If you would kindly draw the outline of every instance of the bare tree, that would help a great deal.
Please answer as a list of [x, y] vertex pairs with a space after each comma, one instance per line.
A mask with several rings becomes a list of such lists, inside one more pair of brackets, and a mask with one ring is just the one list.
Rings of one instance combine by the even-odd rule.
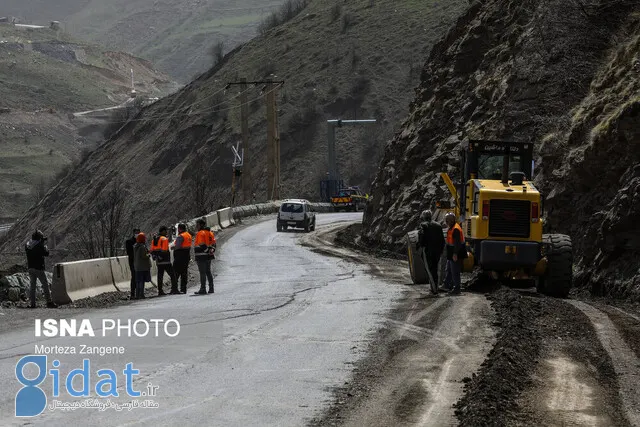
[[219, 41], [213, 45], [210, 49], [210, 53], [213, 59], [213, 64], [214, 66], [220, 63], [221, 63], [224, 58], [224, 43], [223, 41]]
[[129, 206], [128, 200], [129, 196], [127, 189], [121, 176], [119, 174], [112, 182], [106, 198], [101, 207], [104, 214], [99, 222], [101, 226], [102, 234], [105, 238], [103, 247], [108, 249], [108, 256], [105, 250], [105, 256], [113, 257], [118, 255], [118, 249], [122, 241], [127, 234], [128, 228], [127, 220], [128, 216]]
[[200, 156], [190, 170], [191, 173], [188, 180], [188, 186], [191, 199], [190, 211], [193, 215], [198, 216], [204, 215], [214, 210], [215, 198], [212, 190], [214, 186], [214, 175], [210, 165], [214, 162], [207, 160], [204, 156]]
[[73, 250], [83, 257], [88, 259], [97, 258], [115, 257], [121, 255], [119, 250], [128, 234], [130, 226], [128, 219], [130, 209], [129, 194], [121, 175], [116, 175], [107, 189], [101, 193], [102, 197], [94, 206], [86, 225], [79, 228], [77, 238], [72, 244]]
[[36, 203], [43, 199], [47, 192], [49, 186], [46, 177], [39, 177], [37, 181], [33, 186], [31, 191], [33, 196], [33, 202]]

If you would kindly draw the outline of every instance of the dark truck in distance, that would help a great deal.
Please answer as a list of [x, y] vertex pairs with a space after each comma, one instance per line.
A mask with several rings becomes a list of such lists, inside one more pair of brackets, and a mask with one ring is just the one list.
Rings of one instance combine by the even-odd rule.
[[342, 188], [336, 195], [331, 198], [331, 203], [335, 211], [340, 211], [340, 210], [356, 212], [365, 208], [369, 198], [369, 196], [363, 192], [357, 187]]

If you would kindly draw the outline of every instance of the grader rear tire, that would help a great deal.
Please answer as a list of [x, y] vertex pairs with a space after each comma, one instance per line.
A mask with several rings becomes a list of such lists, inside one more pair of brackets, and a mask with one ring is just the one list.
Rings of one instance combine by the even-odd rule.
[[554, 297], [561, 298], [567, 298], [569, 294], [572, 284], [573, 268], [573, 258], [571, 237], [561, 234], [550, 234], [548, 235], [543, 235], [543, 243], [545, 246], [547, 261], [547, 270], [544, 276], [538, 279], [537, 290], [541, 293]]
[[406, 236], [407, 246], [409, 261], [409, 265], [412, 281], [415, 284], [428, 284], [429, 282], [428, 274], [421, 256], [416, 247], [418, 240], [418, 230], [409, 232]]

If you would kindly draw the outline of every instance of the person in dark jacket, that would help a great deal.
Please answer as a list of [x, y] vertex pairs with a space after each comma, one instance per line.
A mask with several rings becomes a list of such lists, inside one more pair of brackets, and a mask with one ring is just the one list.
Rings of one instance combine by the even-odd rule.
[[126, 251], [128, 258], [131, 275], [130, 288], [130, 299], [136, 299], [136, 283], [134, 263], [134, 247], [136, 243], [136, 238], [140, 231], [140, 230], [134, 227], [132, 237], [126, 240], [125, 243]]
[[421, 215], [421, 223], [419, 231], [417, 247], [419, 251], [424, 251], [424, 258], [426, 261], [428, 269], [434, 282], [431, 293], [438, 294], [438, 278], [439, 265], [445, 245], [445, 241], [442, 226], [432, 220], [432, 212], [426, 209]]
[[149, 251], [146, 245], [146, 237], [144, 233], [139, 233], [136, 237], [136, 243], [134, 246], [134, 264], [136, 279], [136, 299], [145, 299], [145, 286], [146, 282], [151, 282], [151, 260]]
[[188, 270], [191, 254], [192, 238], [191, 234], [187, 231], [187, 225], [181, 222], [178, 226], [178, 235], [171, 248], [174, 252], [174, 265], [173, 265], [176, 277], [180, 279], [180, 292], [184, 294], [187, 290], [188, 280]]
[[37, 280], [40, 280], [48, 308], [57, 308], [57, 306], [52, 300], [48, 282], [45, 272], [45, 257], [49, 256], [49, 251], [46, 245], [46, 239], [41, 231], [37, 230], [31, 237], [31, 240], [26, 243], [25, 247], [27, 259], [29, 276], [30, 276], [30, 308], [36, 308], [36, 294]]

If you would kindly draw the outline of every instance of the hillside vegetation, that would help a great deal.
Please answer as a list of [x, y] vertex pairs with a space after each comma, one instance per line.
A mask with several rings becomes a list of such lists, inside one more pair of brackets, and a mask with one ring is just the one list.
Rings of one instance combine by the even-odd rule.
[[386, 147], [384, 157], [373, 186], [374, 201], [366, 215], [364, 236], [369, 245], [402, 250], [404, 233], [417, 226], [420, 212], [444, 194], [444, 186], [437, 173], [444, 171], [457, 177], [459, 145], [464, 138], [532, 141], [537, 148], [538, 164], [536, 184], [547, 197], [545, 204], [547, 231], [570, 234], [573, 240], [576, 265], [575, 285], [587, 287], [598, 294], [612, 294], [640, 299], [640, 274], [636, 255], [640, 249], [640, 230], [636, 222], [640, 209], [640, 149], [638, 55], [640, 35], [640, 7], [637, 2], [605, 0], [575, 1], [556, 0], [544, 1], [490, 0], [474, 4], [443, 40], [434, 47], [422, 72], [422, 80], [402, 129]]
[[[199, 213], [191, 205], [193, 181], [204, 177], [217, 197], [209, 207], [213, 208], [230, 202], [232, 146], [240, 140], [239, 102], [238, 86], [225, 90], [226, 84], [242, 77], [259, 80], [270, 77], [286, 81], [278, 94], [283, 186], [282, 197], [319, 198], [319, 182], [327, 176], [326, 119], [376, 118], [380, 124], [371, 128], [342, 128], [337, 136], [339, 167], [345, 182], [366, 186], [375, 173], [381, 147], [405, 114], [425, 58], [431, 48], [467, 6], [467, 1], [418, 0], [398, 2], [360, 0], [347, 3], [341, 2], [311, 1], [306, 9], [290, 21], [269, 31], [229, 54], [224, 61], [174, 95], [161, 100], [148, 108], [115, 138], [105, 143], [69, 175], [20, 221], [13, 234], [18, 238], [35, 225], [64, 234], [72, 232], [76, 223], [100, 196], [100, 191], [118, 174], [127, 183], [133, 216], [141, 227], [150, 227]], [[255, 187], [259, 199], [266, 199], [266, 116], [261, 85], [249, 88], [250, 112], [250, 147]], [[5, 250], [16, 246], [14, 241], [6, 243]]]
[[196, 75], [205, 71], [212, 65], [211, 47], [218, 42], [223, 42], [227, 51], [253, 37], [262, 19], [282, 4], [284, 0], [83, 0], [31, 1], [5, 0], [0, 8], [0, 15], [5, 14], [23, 17], [35, 22], [62, 21], [66, 31], [83, 39], [90, 40], [113, 49], [132, 53], [152, 61], [157, 68], [183, 82], [188, 82]]
[[141, 95], [160, 96], [178, 88], [167, 76], [154, 70], [147, 61], [125, 54], [78, 42], [61, 32], [48, 29], [28, 29], [0, 23], [0, 145], [2, 152], [0, 163], [0, 223], [10, 222], [19, 217], [49, 186], [58, 172], [80, 156], [81, 151], [95, 147], [96, 137], [80, 132], [70, 114], [75, 112], [120, 104], [130, 96], [131, 86], [130, 70], [134, 69], [136, 86]]

